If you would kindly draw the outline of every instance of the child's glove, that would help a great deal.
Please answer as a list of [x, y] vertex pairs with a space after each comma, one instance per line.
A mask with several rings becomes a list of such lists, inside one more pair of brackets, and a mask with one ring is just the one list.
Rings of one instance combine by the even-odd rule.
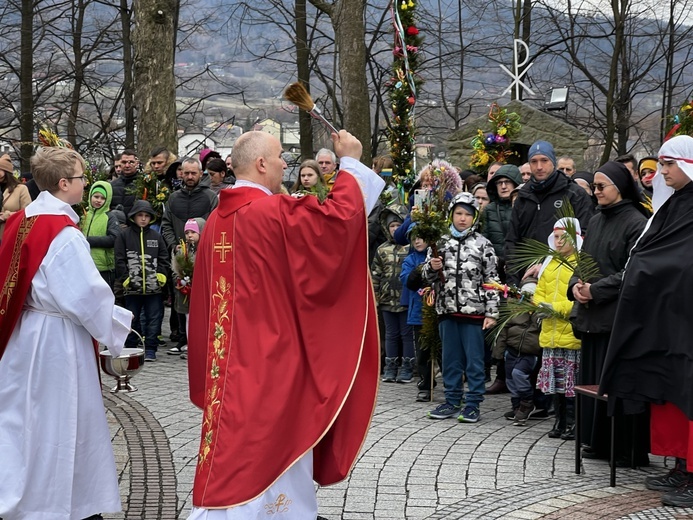
[[122, 285], [124, 289], [127, 289], [130, 284], [130, 278], [128, 277], [123, 281]]
[[156, 277], [159, 284], [162, 287], [166, 285], [167, 278], [166, 275], [165, 275], [161, 273], [157, 273]]

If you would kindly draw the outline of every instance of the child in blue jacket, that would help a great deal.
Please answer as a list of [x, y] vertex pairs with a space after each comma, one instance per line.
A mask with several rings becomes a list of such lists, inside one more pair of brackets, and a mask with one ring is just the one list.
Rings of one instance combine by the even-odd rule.
[[421, 238], [417, 237], [412, 239], [411, 234], [417, 224], [412, 224], [407, 231], [407, 236], [411, 241], [411, 250], [403, 262], [400, 277], [402, 284], [402, 296], [401, 301], [402, 305], [407, 307], [407, 324], [412, 326], [414, 337], [418, 372], [420, 379], [417, 384], [419, 391], [416, 400], [422, 402], [430, 402], [431, 372], [431, 363], [429, 351], [420, 349], [421, 330], [423, 323], [422, 308], [423, 304], [422, 297], [418, 291], [425, 285], [420, 268], [426, 261], [428, 245]]

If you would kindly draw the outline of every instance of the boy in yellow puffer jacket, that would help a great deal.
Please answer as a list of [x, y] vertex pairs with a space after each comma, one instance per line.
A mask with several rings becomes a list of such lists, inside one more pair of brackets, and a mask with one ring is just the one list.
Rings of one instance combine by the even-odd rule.
[[[580, 352], [581, 342], [574, 336], [571, 324], [568, 319], [573, 303], [567, 299], [567, 289], [573, 270], [554, 257], [547, 257], [542, 266], [533, 300], [536, 305], [553, 309], [554, 313], [542, 321], [539, 344], [542, 348], [542, 362], [537, 381], [537, 388], [545, 394], [554, 396], [555, 420], [554, 427], [547, 435], [552, 438], [574, 440], [575, 415], [575, 376], [580, 364]], [[563, 218], [556, 222], [552, 233], [548, 238], [549, 247], [567, 257], [572, 258], [582, 245], [579, 222], [575, 219]], [[569, 225], [573, 225], [577, 233], [575, 244], [566, 230]], [[564, 315], [564, 319], [555, 317], [555, 312]]]

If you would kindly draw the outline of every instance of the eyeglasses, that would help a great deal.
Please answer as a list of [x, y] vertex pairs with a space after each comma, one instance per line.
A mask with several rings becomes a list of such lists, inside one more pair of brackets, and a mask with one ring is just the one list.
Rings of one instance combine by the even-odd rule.
[[601, 183], [593, 183], [589, 185], [591, 187], [593, 191], [604, 191], [606, 187], [610, 186], [614, 186], [614, 184], [613, 183], [609, 184]]
[[[84, 184], [86, 182], [86, 178], [85, 174], [80, 176], [64, 177], [60, 179], [64, 179], [69, 180], [77, 179], [81, 180]], [[56, 183], [56, 185], [59, 184], [60, 180]]]
[[502, 179], [497, 181], [496, 180], [496, 185], [498, 186], [509, 185], [507, 186], [514, 185], [514, 184], [511, 180], [507, 179]]

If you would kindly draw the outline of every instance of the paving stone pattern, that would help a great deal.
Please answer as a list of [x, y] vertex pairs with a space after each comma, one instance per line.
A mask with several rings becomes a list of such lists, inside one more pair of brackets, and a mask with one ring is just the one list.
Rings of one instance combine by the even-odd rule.
[[[617, 470], [617, 488], [608, 487], [608, 463], [597, 460], [584, 460], [582, 475], [574, 475], [573, 443], [546, 437], [553, 420], [529, 421], [526, 427], [515, 427], [501, 415], [509, 408], [509, 395], [487, 396], [481, 407], [481, 422], [463, 425], [452, 419], [436, 421], [427, 418], [425, 413], [443, 400], [442, 391], [436, 390], [434, 403], [415, 403], [416, 385], [381, 384], [377, 407], [361, 455], [347, 481], [317, 490], [321, 515], [329, 520], [392, 519], [537, 519], [693, 519], [693, 510], [662, 507], [658, 493], [644, 490], [644, 477], [666, 471], [664, 459], [651, 456], [651, 468]], [[104, 516], [110, 520], [133, 519], [154, 519], [171, 520], [187, 518], [191, 507], [191, 492], [199, 441], [201, 413], [188, 399], [186, 361], [166, 354], [163, 348], [156, 363], [148, 363], [132, 381], [139, 391], [126, 394], [109, 394], [110, 381], [104, 376], [104, 394], [119, 474], [124, 513]]]

